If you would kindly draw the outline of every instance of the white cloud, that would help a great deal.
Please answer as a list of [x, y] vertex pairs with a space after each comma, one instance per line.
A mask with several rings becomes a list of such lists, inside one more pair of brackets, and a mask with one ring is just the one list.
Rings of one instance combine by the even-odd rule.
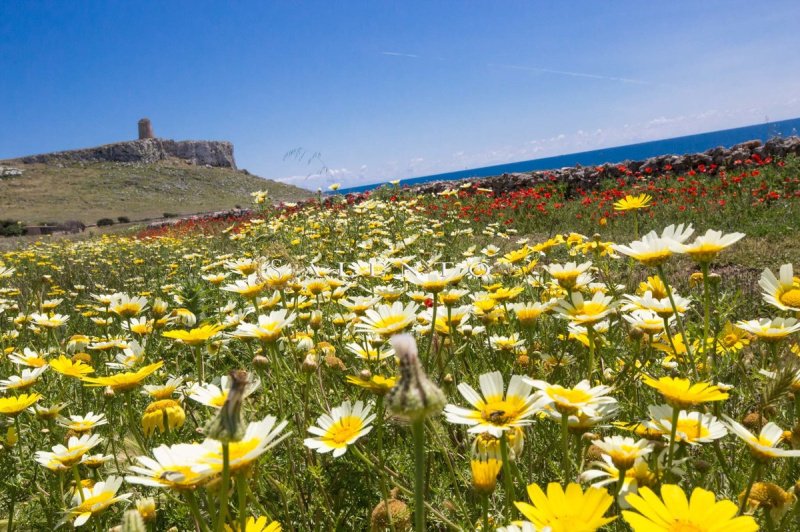
[[771, 103], [769, 107], [709, 109], [691, 114], [662, 115], [632, 123], [624, 123], [591, 130], [579, 128], [571, 132], [562, 132], [549, 136], [493, 147], [480, 151], [458, 150], [440, 158], [417, 156], [402, 160], [390, 160], [378, 165], [359, 164], [357, 172], [344, 167], [308, 175], [296, 175], [278, 179], [308, 189], [325, 188], [336, 181], [346, 187], [385, 182], [398, 178], [408, 178], [501, 164], [637, 143], [761, 123], [768, 117], [772, 120], [787, 116], [796, 116], [800, 110], [800, 99], [792, 98], [779, 103]]
[[382, 51], [381, 54], [382, 55], [400, 57], [415, 58], [419, 58], [419, 56], [415, 54], [411, 54], [398, 52], [386, 51]]
[[512, 64], [500, 64], [490, 63], [486, 66], [541, 73], [580, 78], [586, 78], [590, 79], [611, 81], [634, 84], [651, 84], [647, 81], [631, 78], [619, 77], [608, 75], [570, 71], [557, 70], [544, 68]]

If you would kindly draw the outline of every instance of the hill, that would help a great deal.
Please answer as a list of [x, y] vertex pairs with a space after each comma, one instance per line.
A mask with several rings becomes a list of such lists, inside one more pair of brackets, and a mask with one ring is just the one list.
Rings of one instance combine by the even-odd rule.
[[250, 193], [257, 190], [268, 190], [273, 201], [297, 201], [311, 196], [311, 192], [292, 186], [261, 178], [234, 167], [219, 167], [197, 164], [175, 156], [148, 162], [86, 161], [52, 157], [45, 162], [26, 162], [22, 159], [0, 161], [0, 166], [7, 170], [0, 172], [0, 218], [19, 220], [27, 224], [78, 220], [88, 225], [93, 224], [99, 219], [124, 216], [133, 221], [161, 217], [166, 213], [185, 214], [231, 209], [238, 205], [245, 207], [251, 203]]

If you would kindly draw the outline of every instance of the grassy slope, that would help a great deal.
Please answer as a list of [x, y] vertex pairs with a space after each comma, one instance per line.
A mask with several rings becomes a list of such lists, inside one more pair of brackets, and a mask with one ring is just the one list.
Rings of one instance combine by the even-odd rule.
[[165, 212], [183, 214], [229, 209], [239, 205], [246, 207], [251, 203], [250, 191], [269, 190], [273, 200], [294, 201], [307, 197], [312, 193], [299, 188], [224, 168], [209, 168], [191, 165], [177, 160], [148, 165], [128, 165], [117, 163], [92, 163], [55, 165], [29, 164], [7, 161], [10, 165], [23, 170], [23, 176], [0, 179], [0, 218], [20, 220], [30, 224], [53, 221], [58, 222], [74, 219], [91, 225], [103, 217], [115, 218], [125, 215], [132, 220], [161, 217]]

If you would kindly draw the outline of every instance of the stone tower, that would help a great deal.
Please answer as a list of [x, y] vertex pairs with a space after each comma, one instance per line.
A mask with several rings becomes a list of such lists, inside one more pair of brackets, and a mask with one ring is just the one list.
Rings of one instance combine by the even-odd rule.
[[150, 119], [146, 118], [143, 118], [138, 121], [138, 138], [143, 139], [154, 138], [154, 135]]

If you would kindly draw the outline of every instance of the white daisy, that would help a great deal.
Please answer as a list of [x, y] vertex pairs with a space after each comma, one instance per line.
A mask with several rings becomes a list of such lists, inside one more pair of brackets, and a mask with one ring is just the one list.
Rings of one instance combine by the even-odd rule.
[[371, 422], [375, 419], [375, 414], [370, 414], [370, 405], [365, 406], [362, 401], [358, 401], [352, 406], [350, 401], [346, 401], [339, 406], [332, 409], [330, 413], [321, 415], [317, 420], [317, 426], [308, 427], [308, 432], [317, 437], [304, 439], [304, 445], [321, 453], [333, 452], [333, 457], [338, 457], [346, 453], [347, 447], [372, 430]]

